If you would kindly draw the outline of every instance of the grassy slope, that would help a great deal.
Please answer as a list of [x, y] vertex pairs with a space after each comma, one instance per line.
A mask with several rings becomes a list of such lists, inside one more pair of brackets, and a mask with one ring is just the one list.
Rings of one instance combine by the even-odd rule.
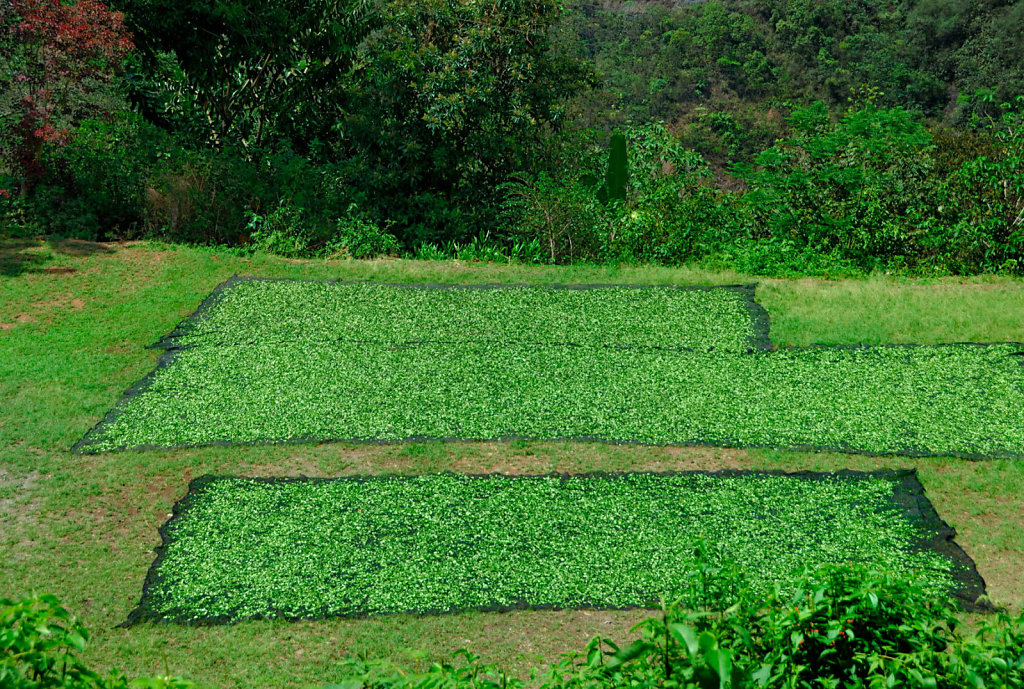
[[[172, 671], [217, 686], [315, 686], [332, 679], [336, 659], [349, 652], [389, 655], [406, 662], [447, 653], [467, 644], [486, 659], [523, 669], [540, 663], [539, 658], [579, 648], [594, 633], [627, 640], [629, 628], [644, 612], [542, 612], [292, 623], [247, 623], [232, 627], [197, 628], [142, 626], [129, 630], [113, 629], [136, 603], [160, 526], [192, 477], [208, 473], [326, 476], [369, 472], [486, 471], [517, 472], [747, 468], [806, 469], [916, 467], [939, 513], [960, 531], [959, 541], [976, 560], [994, 598], [1019, 608], [1024, 605], [1024, 581], [1017, 565], [1024, 557], [1024, 462], [893, 458], [699, 448], [657, 448], [561, 443], [349, 445], [219, 448], [77, 457], [66, 452], [129, 385], [151, 369], [158, 353], [142, 349], [185, 317], [214, 286], [234, 273], [287, 277], [453, 282], [608, 282], [704, 284], [745, 282], [746, 276], [686, 269], [504, 266], [400, 261], [323, 263], [237, 257], [220, 252], [180, 248], [19, 242], [0, 245], [0, 538], [0, 597], [52, 590], [95, 631], [88, 658], [102, 667], [119, 667], [132, 674]], [[771, 312], [773, 340], [779, 345], [1024, 340], [1024, 282], [988, 277], [969, 280], [762, 281], [757, 298]]]

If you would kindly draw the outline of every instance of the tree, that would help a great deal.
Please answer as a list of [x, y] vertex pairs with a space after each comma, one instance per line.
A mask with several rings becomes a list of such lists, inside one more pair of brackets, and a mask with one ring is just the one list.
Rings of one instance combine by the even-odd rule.
[[339, 91], [356, 45], [374, 24], [376, 12], [369, 0], [278, 0], [274, 2], [250, 2], [243, 0], [121, 0], [139, 45], [140, 63], [131, 75], [132, 97], [147, 117], [169, 129], [188, 130], [199, 143], [214, 146], [239, 145], [252, 160], [268, 137], [285, 137], [296, 151], [306, 152], [311, 141], [326, 137], [345, 95]]
[[564, 101], [591, 82], [588, 70], [551, 46], [551, 26], [565, 12], [560, 0], [395, 0], [382, 9], [382, 22], [359, 47], [356, 63], [347, 81], [351, 99], [339, 125], [339, 153], [350, 162], [348, 177], [361, 189], [379, 217], [394, 220], [405, 243], [444, 240], [466, 241], [471, 234], [491, 225], [499, 205], [498, 185], [506, 181], [511, 173], [534, 167], [546, 133], [563, 125], [566, 115]]
[[0, 26], [8, 31], [12, 49], [3, 65], [6, 98], [0, 105], [0, 115], [8, 126], [3, 127], [4, 147], [12, 149], [10, 157], [21, 180], [21, 195], [25, 196], [44, 171], [41, 154], [46, 144], [65, 145], [68, 141], [70, 128], [80, 120], [103, 109], [95, 97], [102, 86], [110, 81], [123, 59], [133, 48], [131, 37], [124, 27], [121, 13], [111, 11], [99, 0], [79, 0], [73, 4], [64, 4], [58, 0], [14, 0], [0, 16]]

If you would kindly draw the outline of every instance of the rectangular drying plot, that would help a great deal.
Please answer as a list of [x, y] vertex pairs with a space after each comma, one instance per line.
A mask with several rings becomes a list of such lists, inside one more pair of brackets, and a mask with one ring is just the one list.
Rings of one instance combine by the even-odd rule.
[[569, 344], [583, 346], [727, 349], [768, 348], [768, 315], [754, 300], [754, 286], [694, 287], [647, 287], [612, 285], [562, 286], [490, 285], [477, 286], [359, 283], [233, 278], [220, 286], [192, 315], [155, 346], [169, 348], [301, 341], [308, 343], [335, 341], [386, 343], [484, 341]]
[[129, 621], [230, 622], [255, 618], [295, 618], [527, 608], [623, 608], [656, 604], [660, 596], [683, 592], [688, 574], [703, 564], [736, 563], [757, 592], [781, 585], [806, 565], [848, 562], [868, 563], [919, 579], [935, 592], [951, 592], [972, 602], [985, 588], [971, 561], [952, 541], [953, 532], [935, 513], [913, 471], [872, 473], [782, 474], [752, 472], [527, 476], [439, 474], [330, 479], [267, 479], [215, 477], [196, 479], [162, 531], [163, 540], [145, 585], [141, 603]]
[[325, 343], [315, 346], [288, 342], [244, 347], [196, 348], [178, 351], [128, 395], [77, 447], [78, 451], [97, 452], [136, 447], [326, 440], [388, 441], [431, 438], [474, 440], [520, 437], [536, 439], [594, 439], [616, 442], [825, 449], [864, 453], [984, 457], [1024, 456], [1024, 360], [1017, 345], [825, 347], [742, 354], [462, 343], [393, 346], [355, 343]]

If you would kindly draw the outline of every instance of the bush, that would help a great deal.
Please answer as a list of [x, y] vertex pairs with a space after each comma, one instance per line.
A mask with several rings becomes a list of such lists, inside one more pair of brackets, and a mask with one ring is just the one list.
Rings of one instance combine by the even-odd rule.
[[707, 162], [661, 124], [627, 128], [629, 183], [624, 199], [602, 198], [600, 180], [609, 157], [607, 151], [593, 145], [593, 137], [551, 143], [571, 151], [549, 166], [552, 171], [521, 174], [500, 188], [505, 194], [502, 238], [535, 241], [546, 248], [546, 262], [583, 261], [677, 264], [703, 262], [755, 274], [786, 275], [865, 273], [880, 270], [919, 274], [1001, 272], [1020, 272], [1024, 266], [1024, 98], [1016, 106], [1004, 105], [1000, 117], [978, 122], [975, 132], [953, 137], [943, 132], [936, 137], [908, 110], [867, 105], [851, 109], [836, 123], [822, 102], [795, 110], [788, 120], [792, 134], [759, 154], [753, 165], [736, 165], [732, 172], [744, 188], [728, 190], [715, 185]]
[[72, 130], [67, 144], [60, 148], [46, 149], [44, 156], [46, 172], [30, 199], [34, 214], [50, 232], [68, 237], [92, 240], [131, 239], [145, 236], [147, 228], [147, 176], [167, 153], [172, 144], [170, 137], [147, 123], [138, 115], [129, 111], [120, 111], [101, 118], [84, 120]]
[[253, 250], [266, 252], [292, 258], [309, 255], [314, 239], [303, 222], [303, 210], [283, 202], [266, 216], [261, 216], [252, 211], [246, 211], [248, 237]]
[[[624, 648], [598, 636], [580, 652], [555, 663], [542, 678], [541, 689], [588, 689], [658, 687], [669, 689], [731, 689], [820, 687], [876, 689], [902, 687], [943, 689], [1024, 687], [1024, 614], [1014, 619], [1001, 612], [983, 620], [974, 635], [960, 635], [953, 607], [946, 598], [935, 598], [917, 583], [858, 566], [826, 566], [805, 572], [791, 592], [758, 597], [744, 589], [739, 571], [706, 569], [691, 576], [695, 595], [706, 596], [710, 585], [721, 603], [709, 609], [685, 609], [680, 602], [665, 604], [662, 614], [636, 625], [641, 637]], [[387, 663], [350, 658], [342, 668], [347, 680], [327, 686], [336, 689], [426, 689], [430, 687], [520, 687], [524, 684], [463, 650], [460, 664], [437, 663], [424, 673], [407, 673]]]
[[704, 159], [697, 153], [684, 147], [664, 125], [650, 125], [628, 129], [630, 184], [627, 201], [618, 211], [613, 230], [606, 240], [601, 252], [606, 260], [630, 262], [650, 262], [666, 264], [680, 264], [702, 256], [722, 242], [736, 222], [732, 195], [710, 187], [711, 173]]
[[583, 181], [582, 176], [559, 180], [543, 171], [534, 175], [522, 174], [498, 188], [506, 195], [502, 206], [505, 234], [512, 242], [534, 242], [543, 247], [543, 261], [551, 263], [560, 263], [599, 258], [600, 248], [608, 231], [608, 212], [599, 202], [594, 188]]
[[264, 217], [252, 211], [246, 211], [248, 239], [250, 250], [262, 251], [292, 258], [322, 256], [334, 258], [345, 257], [360, 259], [396, 254], [399, 249], [397, 238], [357, 214], [351, 205], [346, 215], [336, 220], [334, 232], [326, 239], [315, 231], [306, 219], [307, 214], [304, 209], [282, 200], [277, 207]]
[[139, 679], [130, 682], [122, 675], [116, 673], [103, 677], [83, 664], [76, 655], [85, 649], [89, 634], [51, 594], [17, 601], [0, 599], [0, 687], [7, 689], [42, 689], [47, 688], [82, 689], [189, 689], [195, 685], [178, 678], [162, 677]]
[[333, 256], [345, 256], [357, 259], [373, 258], [386, 255], [396, 255], [400, 248], [396, 238], [373, 223], [366, 220], [355, 213], [355, 206], [350, 206], [347, 216], [337, 219], [335, 231], [327, 247], [327, 254]]
[[928, 208], [927, 180], [931, 170], [931, 137], [924, 127], [904, 110], [870, 107], [850, 111], [839, 123], [831, 124], [824, 103], [794, 111], [789, 121], [796, 133], [758, 155], [755, 167], [737, 166], [734, 172], [750, 186], [742, 200], [753, 237], [792, 241], [800, 251], [806, 248], [835, 254], [868, 271], [881, 266], [891, 255], [920, 253], [911, 222]]
[[750, 187], [741, 199], [751, 239], [791, 242], [797, 251], [826, 255], [864, 271], [906, 266], [921, 272], [979, 273], [1014, 266], [1024, 251], [1024, 134], [1021, 102], [1015, 107], [1004, 105], [1001, 119], [989, 121], [963, 142], [943, 134], [937, 138], [909, 113], [899, 108], [883, 109], [869, 105], [849, 111], [838, 123], [831, 123], [823, 103], [794, 111], [789, 121], [796, 134], [758, 155], [755, 166], [737, 166], [736, 172]]
[[[343, 216], [351, 201], [344, 186], [337, 183], [335, 171], [330, 166], [316, 166], [284, 144], [263, 150], [257, 162], [249, 162], [243, 152], [230, 146], [220, 151], [192, 151], [176, 147], [150, 172], [147, 192], [148, 226], [154, 234], [165, 240], [204, 244], [243, 244], [253, 240], [244, 233], [261, 228], [261, 241], [269, 241], [274, 233], [283, 251], [303, 252], [322, 249], [334, 232], [336, 218]], [[302, 229], [293, 241], [282, 237], [283, 228], [296, 229], [300, 223]]]

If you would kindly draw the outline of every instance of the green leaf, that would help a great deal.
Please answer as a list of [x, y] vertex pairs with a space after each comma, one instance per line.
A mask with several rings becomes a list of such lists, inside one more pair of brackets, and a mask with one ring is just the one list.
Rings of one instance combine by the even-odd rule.
[[609, 659], [608, 664], [609, 667], [615, 667], [627, 663], [640, 657], [648, 651], [649, 645], [642, 640], [637, 640], [618, 652]]
[[763, 664], [758, 670], [752, 673], [752, 678], [757, 682], [759, 686], [766, 686], [771, 679], [773, 666], [770, 664]]
[[699, 647], [696, 630], [691, 626], [680, 623], [670, 623], [668, 626], [671, 634], [676, 641], [685, 648], [691, 657], [697, 654]]
[[714, 669], [719, 678], [719, 685], [720, 689], [726, 689], [732, 686], [732, 665], [731, 654], [727, 649], [713, 648], [706, 651], [704, 656], [708, 666]]

